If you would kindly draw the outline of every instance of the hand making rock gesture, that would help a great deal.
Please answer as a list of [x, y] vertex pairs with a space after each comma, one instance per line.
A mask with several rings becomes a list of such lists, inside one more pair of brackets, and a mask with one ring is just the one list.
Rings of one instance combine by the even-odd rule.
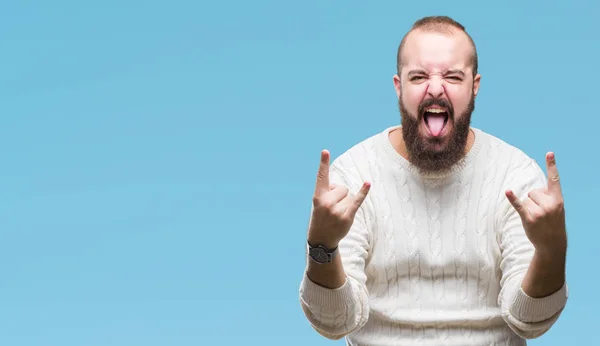
[[313, 210], [309, 230], [309, 239], [311, 243], [318, 243], [330, 248], [335, 248], [342, 239], [347, 235], [354, 220], [356, 213], [368, 194], [371, 185], [365, 181], [356, 196], [352, 195], [346, 186], [330, 184], [329, 177], [330, 155], [328, 151], [324, 150], [321, 153], [321, 159], [318, 171], [315, 190], [313, 198]]
[[546, 158], [548, 180], [547, 187], [530, 191], [527, 199], [521, 200], [510, 190], [506, 191], [506, 195], [508, 199], [520, 216], [527, 236], [538, 252], [550, 255], [556, 251], [564, 251], [566, 244], [566, 228], [564, 202], [554, 153], [547, 153]]

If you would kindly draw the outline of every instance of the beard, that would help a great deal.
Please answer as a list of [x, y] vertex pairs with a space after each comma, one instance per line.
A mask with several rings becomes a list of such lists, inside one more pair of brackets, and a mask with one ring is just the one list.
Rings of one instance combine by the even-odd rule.
[[[418, 114], [411, 114], [405, 106], [400, 95], [399, 102], [402, 124], [402, 133], [409, 157], [409, 161], [422, 172], [429, 173], [436, 173], [448, 171], [456, 164], [466, 156], [466, 147], [470, 128], [471, 116], [475, 108], [475, 97], [473, 94], [466, 109], [459, 117], [455, 117], [453, 106], [446, 100], [442, 99], [429, 99], [424, 101], [419, 105]], [[436, 105], [447, 109], [449, 131], [442, 137], [431, 137], [429, 138], [422, 136], [419, 129], [425, 113], [425, 108]]]

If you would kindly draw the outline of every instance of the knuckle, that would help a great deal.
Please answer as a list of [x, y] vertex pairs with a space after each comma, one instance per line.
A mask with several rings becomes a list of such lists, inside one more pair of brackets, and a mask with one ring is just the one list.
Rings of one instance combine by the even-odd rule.
[[330, 201], [323, 201], [321, 205], [322, 209], [327, 213], [329, 214], [333, 214], [334, 212], [334, 203], [333, 203]]
[[315, 208], [316, 209], [322, 212], [328, 212], [332, 207], [332, 203], [326, 199], [321, 196], [316, 196], [314, 197], [313, 198], [313, 204]]
[[541, 219], [545, 216], [545, 212], [541, 211], [536, 211], [531, 213], [531, 223], [536, 223], [540, 222]]
[[330, 214], [328, 215], [333, 221], [337, 227], [338, 227], [344, 223], [344, 217], [343, 212], [342, 212], [339, 210], [332, 210]]
[[548, 215], [553, 214], [557, 211], [554, 205], [547, 205], [543, 207], [542, 212], [540, 217], [544, 217]]
[[562, 211], [564, 208], [564, 200], [561, 198], [557, 198], [553, 200], [552, 200], [547, 209], [547, 211], [553, 213]]
[[335, 216], [338, 221], [339, 224], [342, 225], [346, 223], [346, 217], [343, 212], [339, 211], [341, 212], [336, 212]]

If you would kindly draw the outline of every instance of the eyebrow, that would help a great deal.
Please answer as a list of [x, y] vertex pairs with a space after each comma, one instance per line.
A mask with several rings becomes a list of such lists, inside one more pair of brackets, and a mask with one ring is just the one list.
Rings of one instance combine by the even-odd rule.
[[[465, 74], [463, 71], [456, 69], [452, 69], [445, 72], [444, 75], [455, 74], [460, 74], [461, 76], [465, 76]], [[407, 76], [410, 77], [413, 75], [427, 74], [426, 73], [424, 70], [412, 70], [408, 72]]]
[[409, 77], [413, 75], [420, 74], [425, 74], [427, 73], [423, 70], [412, 70], [408, 72], [407, 76]]
[[450, 70], [446, 71], [445, 75], [452, 74], [460, 74], [461, 76], [465, 76], [465, 73], [463, 71], [455, 69]]

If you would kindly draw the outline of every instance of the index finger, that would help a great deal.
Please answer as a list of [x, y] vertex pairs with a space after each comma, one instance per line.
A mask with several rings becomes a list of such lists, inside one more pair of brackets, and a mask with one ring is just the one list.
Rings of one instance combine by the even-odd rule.
[[548, 177], [548, 192], [551, 194], [555, 194], [560, 195], [562, 194], [561, 190], [560, 179], [557, 167], [556, 166], [555, 154], [553, 152], [549, 152], [546, 156], [547, 171]]
[[330, 157], [330, 153], [326, 150], [321, 150], [321, 158], [319, 168], [317, 174], [315, 194], [318, 195], [325, 192], [329, 191], [329, 173]]

